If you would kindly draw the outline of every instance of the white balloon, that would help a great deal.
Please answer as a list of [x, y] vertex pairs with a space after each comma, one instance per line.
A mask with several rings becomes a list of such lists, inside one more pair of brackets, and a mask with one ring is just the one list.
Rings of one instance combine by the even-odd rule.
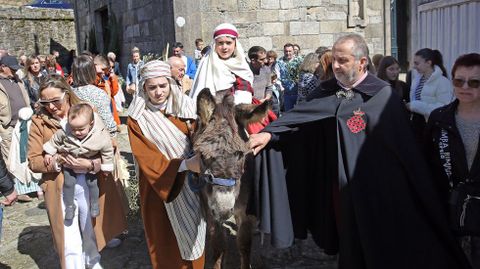
[[186, 22], [184, 17], [177, 17], [176, 22], [177, 26], [182, 27], [185, 25], [185, 21]]

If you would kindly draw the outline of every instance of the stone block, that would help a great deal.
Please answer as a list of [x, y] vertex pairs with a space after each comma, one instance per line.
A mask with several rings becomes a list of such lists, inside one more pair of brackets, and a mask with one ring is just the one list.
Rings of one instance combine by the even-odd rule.
[[367, 43], [370, 44], [372, 44], [373, 50], [383, 50], [384, 46], [383, 38], [377, 37], [373, 37], [375, 38], [371, 38], [367, 39]]
[[283, 11], [281, 10], [258, 10], [257, 12], [257, 16], [256, 21], [259, 22], [265, 22], [278, 21], [280, 18], [279, 13]]
[[295, 43], [299, 44], [299, 45], [302, 49], [302, 51], [310, 50], [314, 50], [320, 46], [321, 37], [317, 34], [318, 35], [306, 35], [298, 36]]
[[365, 37], [369, 38], [374, 37], [383, 37], [383, 27], [385, 27], [381, 24], [369, 24], [365, 29], [364, 31]]
[[226, 12], [223, 14], [226, 21], [236, 25], [236, 24], [243, 23], [251, 23], [256, 22], [257, 14], [257, 12], [253, 11], [247, 11], [243, 12]]
[[[283, 46], [287, 43], [297, 43], [297, 40], [299, 36], [294, 36], [286, 35], [284, 36], [274, 36], [272, 37], [272, 41], [273, 49], [277, 51], [283, 51]], [[280, 57], [284, 54], [280, 52], [279, 57]]]
[[212, 37], [213, 35], [213, 31], [218, 24], [225, 22], [225, 19], [219, 16], [217, 12], [209, 12], [207, 13], [203, 13], [202, 20], [202, 36]]
[[237, 1], [229, 0], [231, 1], [219, 0], [210, 0], [209, 3], [208, 10], [211, 11], [222, 11], [220, 12], [229, 11], [237, 11]]
[[334, 35], [332, 34], [320, 34], [320, 40], [318, 46], [325, 46], [330, 48], [331, 46], [332, 48], [334, 41], [335, 43]]
[[133, 24], [133, 37], [139, 37], [140, 35], [140, 26], [139, 24], [135, 24], [134, 26]]
[[241, 11], [246, 11], [255, 10], [259, 9], [260, 5], [260, 0], [238, 0], [238, 10]]
[[135, 18], [132, 13], [133, 13], [132, 11], [128, 11], [124, 13], [123, 14], [123, 20], [122, 20], [124, 25], [130, 25], [134, 23], [134, 20]]
[[298, 0], [297, 5], [297, 6], [302, 7], [309, 7], [320, 6], [322, 4], [322, 0]]
[[144, 7], [137, 9], [136, 14], [137, 12], [137, 21], [140, 22], [151, 20], [151, 15], [152, 11], [151, 7]]
[[278, 23], [264, 23], [263, 26], [264, 35], [268, 36], [279, 35], [284, 35], [285, 33], [284, 24], [280, 22], [276, 22]]
[[368, 19], [367, 23], [371, 24], [375, 24], [383, 22], [382, 21], [382, 16], [369, 16], [367, 17]]
[[324, 17], [321, 19], [326, 20], [341, 20], [345, 21], [347, 18], [347, 14], [346, 12], [336, 11], [326, 11]]
[[289, 10], [279, 10], [278, 13], [278, 20], [281, 21], [292, 21], [299, 20], [300, 18], [300, 14], [299, 9], [293, 9]]
[[261, 5], [259, 6], [263, 9], [279, 9], [280, 7], [280, 1], [278, 0], [261, 0]]
[[344, 32], [347, 28], [346, 21], [321, 21], [320, 24], [320, 31], [322, 34], [325, 33], [335, 33]]
[[344, 5], [348, 5], [348, 0], [330, 0], [330, 4]]
[[251, 47], [250, 44], [250, 39], [248, 38], [241, 38], [241, 36], [238, 40], [238, 41], [242, 46], [242, 47], [246, 54], [247, 54], [248, 49]]
[[143, 36], [148, 36], [150, 35], [149, 24], [148, 22], [145, 22], [140, 25], [140, 35]]
[[290, 29], [290, 35], [305, 35], [303, 34], [309, 35], [318, 34], [320, 29], [320, 25], [319, 22], [291, 22], [289, 23]]
[[259, 23], [248, 23], [250, 24], [245, 24], [237, 25], [237, 28], [239, 32], [239, 36], [244, 37], [263, 36], [263, 25]]
[[267, 50], [271, 50], [272, 48], [272, 38], [270, 37], [250, 37], [249, 40], [249, 46], [255, 46], [255, 45], [264, 47]]
[[128, 39], [133, 37], [133, 27], [132, 25], [128, 25], [125, 29], [123, 33], [124, 39]]
[[373, 9], [367, 8], [366, 12], [367, 16], [381, 16], [384, 12], [383, 13], [383, 8], [379, 7], [377, 9]]
[[310, 17], [306, 15], [309, 15], [307, 11], [308, 9], [306, 7], [302, 7], [300, 8], [299, 9], [299, 20], [302, 21], [307, 21], [307, 17]]
[[157, 18], [151, 21], [151, 25], [152, 35], [162, 34], [163, 32], [163, 23], [161, 18]]
[[317, 21], [317, 14], [325, 11], [324, 7], [323, 9], [318, 7], [307, 7], [309, 8], [304, 8], [300, 9], [301, 11], [304, 10], [304, 12], [301, 18], [306, 21]]
[[282, 9], [291, 9], [296, 7], [297, 5], [298, 0], [281, 0], [280, 3], [281, 10]]

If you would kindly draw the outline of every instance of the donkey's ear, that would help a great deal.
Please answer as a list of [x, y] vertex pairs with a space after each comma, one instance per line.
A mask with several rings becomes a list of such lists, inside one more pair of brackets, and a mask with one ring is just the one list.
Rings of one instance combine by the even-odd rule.
[[247, 104], [237, 105], [236, 108], [236, 115], [237, 121], [238, 121], [244, 125], [242, 126], [246, 126], [249, 124], [259, 122], [266, 116], [267, 116], [268, 111], [271, 107], [271, 103], [270, 101], [266, 101], [258, 105], [251, 104]]
[[197, 114], [199, 118], [200, 123], [205, 124], [209, 122], [214, 111], [215, 107], [215, 99], [208, 88], [204, 88], [199, 94], [197, 97]]

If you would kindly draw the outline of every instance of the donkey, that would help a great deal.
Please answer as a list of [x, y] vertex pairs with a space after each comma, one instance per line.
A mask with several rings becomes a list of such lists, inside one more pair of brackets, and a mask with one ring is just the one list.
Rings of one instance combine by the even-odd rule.
[[250, 268], [250, 252], [253, 231], [255, 223], [254, 217], [246, 214], [246, 210], [251, 188], [251, 179], [253, 156], [248, 146], [248, 135], [244, 128], [249, 124], [260, 121], [265, 117], [270, 106], [268, 102], [257, 105], [234, 105], [233, 95], [225, 95], [220, 103], [216, 103], [215, 97], [211, 95], [210, 90], [206, 88], [201, 91], [197, 98], [197, 112], [198, 116], [196, 132], [193, 137], [193, 150], [201, 155], [201, 172], [196, 179], [205, 183], [200, 192], [201, 199], [207, 221], [211, 246], [207, 249], [212, 251], [216, 269], [222, 268], [222, 263], [226, 247], [226, 231], [222, 226], [233, 214], [237, 227], [237, 245], [240, 255], [242, 269]]

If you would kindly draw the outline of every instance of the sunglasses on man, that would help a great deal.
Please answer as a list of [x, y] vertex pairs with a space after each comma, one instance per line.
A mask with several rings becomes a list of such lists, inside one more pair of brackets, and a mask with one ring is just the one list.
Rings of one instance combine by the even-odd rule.
[[64, 92], [61, 96], [61, 97], [50, 100], [44, 100], [40, 99], [38, 100], [38, 104], [43, 107], [47, 107], [51, 104], [58, 107], [59, 106], [63, 103], [63, 100], [65, 96], [66, 92]]
[[480, 86], [480, 80], [478, 79], [471, 79], [467, 81], [463, 79], [458, 79], [456, 78], [452, 80], [452, 84], [456, 87], [463, 87], [467, 82], [468, 87], [473, 88], [479, 88]]

